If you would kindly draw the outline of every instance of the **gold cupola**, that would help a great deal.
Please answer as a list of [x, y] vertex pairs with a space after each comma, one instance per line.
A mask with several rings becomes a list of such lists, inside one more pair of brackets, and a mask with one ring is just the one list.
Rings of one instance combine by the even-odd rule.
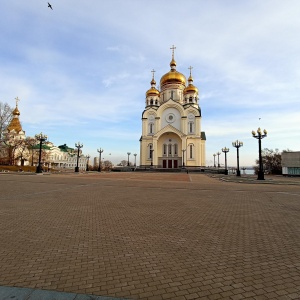
[[183, 94], [185, 95], [189, 93], [197, 93], [198, 95], [198, 91], [197, 86], [196, 88], [193, 84], [193, 78], [191, 73], [192, 67], [189, 67], [190, 71], [190, 75], [188, 79], [188, 86], [184, 89]]
[[150, 71], [153, 73], [153, 75], [152, 79], [150, 83], [151, 84], [151, 88], [146, 92], [146, 97], [153, 96], [159, 96], [160, 94], [160, 92], [156, 89], [155, 85], [156, 87], [156, 82], [154, 78], [154, 74], [155, 71], [154, 70]]
[[160, 83], [161, 87], [167, 84], [170, 84], [175, 83], [185, 85], [186, 83], [186, 79], [184, 75], [176, 70], [176, 66], [177, 66], [176, 62], [174, 58], [174, 49], [176, 49], [174, 46], [170, 49], [172, 49], [172, 59], [170, 63], [170, 66], [171, 70], [167, 73], [161, 77]]
[[14, 130], [14, 131], [18, 133], [22, 131], [22, 127], [19, 119], [20, 113], [18, 109], [18, 102], [19, 100], [17, 96], [16, 101], [16, 106], [12, 113], [13, 114], [13, 118], [12, 118], [10, 123], [7, 127], [7, 130], [10, 132]]

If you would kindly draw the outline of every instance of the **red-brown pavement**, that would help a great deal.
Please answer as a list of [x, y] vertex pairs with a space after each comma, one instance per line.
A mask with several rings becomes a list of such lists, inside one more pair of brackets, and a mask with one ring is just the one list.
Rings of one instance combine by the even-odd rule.
[[59, 291], [63, 292], [88, 294], [135, 299], [300, 299], [300, 185], [225, 182], [202, 174], [122, 172], [118, 173], [103, 173], [34, 175], [0, 174], [0, 285]]

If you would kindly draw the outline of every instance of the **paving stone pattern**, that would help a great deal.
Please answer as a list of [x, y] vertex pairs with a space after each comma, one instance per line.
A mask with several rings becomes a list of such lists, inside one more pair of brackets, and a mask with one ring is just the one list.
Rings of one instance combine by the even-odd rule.
[[300, 299], [300, 185], [267, 185], [226, 182], [201, 174], [169, 173], [109, 173], [50, 175], [20, 175], [0, 174], [0, 286], [17, 287], [131, 299]]

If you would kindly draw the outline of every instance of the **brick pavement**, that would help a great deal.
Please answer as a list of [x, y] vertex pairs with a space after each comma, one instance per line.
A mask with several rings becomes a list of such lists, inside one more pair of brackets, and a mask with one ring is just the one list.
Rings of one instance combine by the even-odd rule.
[[97, 173], [96, 174], [28, 175], [0, 174], [0, 285], [123, 298], [140, 299], [300, 299], [300, 186], [284, 185], [239, 184], [220, 181], [202, 174], [126, 173]]

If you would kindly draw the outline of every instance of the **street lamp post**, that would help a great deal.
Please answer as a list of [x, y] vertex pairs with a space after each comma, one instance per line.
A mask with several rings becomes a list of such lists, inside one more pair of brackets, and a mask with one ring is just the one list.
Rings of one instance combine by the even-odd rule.
[[243, 146], [243, 142], [237, 140], [234, 142], [232, 142], [232, 146], [236, 148], [237, 150], [237, 171], [236, 176], [242, 176], [240, 175], [239, 162], [239, 148]]
[[42, 132], [40, 134], [36, 134], [35, 137], [37, 141], [38, 139], [40, 143], [39, 148], [39, 158], [38, 165], [36, 169], [36, 173], [42, 173], [41, 161], [42, 149], [42, 143], [46, 141], [48, 137], [46, 136], [48, 135], [43, 135]]
[[151, 167], [153, 167], [153, 153], [154, 149], [150, 149], [151, 161]]
[[214, 158], [214, 167], [216, 167], [215, 158], [216, 158], [216, 154], [213, 154]]
[[137, 154], [135, 152], [134, 156], [135, 158], [134, 167], [136, 167], [136, 158]]
[[217, 152], [218, 160], [218, 168], [220, 168], [219, 157], [221, 153], [219, 152]]
[[86, 171], [89, 171], [89, 161], [90, 155], [89, 154], [86, 156], [87, 160]]
[[100, 148], [101, 149], [97, 149], [97, 151], [99, 154], [99, 161], [98, 172], [101, 172], [101, 154], [102, 154], [104, 150]]
[[127, 166], [129, 167], [130, 165], [129, 161], [129, 157], [131, 154], [131, 152], [127, 152], [128, 158]]
[[222, 151], [225, 155], [225, 175], [228, 175], [227, 162], [227, 153], [229, 152], [229, 148], [224, 147], [223, 149], [222, 147]]
[[80, 150], [83, 146], [83, 143], [82, 145], [79, 141], [78, 143], [75, 143], [75, 147], [78, 149], [77, 154], [77, 163], [75, 168], [75, 172], [79, 172], [79, 168], [78, 164], [79, 162]]
[[185, 168], [185, 164], [184, 157], [186, 149], [182, 149], [183, 154], [182, 155], [182, 168]]
[[258, 139], [259, 145], [259, 167], [258, 176], [257, 180], [264, 180], [264, 173], [263, 169], [262, 156], [261, 141], [263, 138], [267, 136], [267, 130], [264, 129], [263, 132], [263, 134], [260, 128], [258, 128], [257, 132], [253, 131], [252, 132], [253, 137], [257, 139]]

